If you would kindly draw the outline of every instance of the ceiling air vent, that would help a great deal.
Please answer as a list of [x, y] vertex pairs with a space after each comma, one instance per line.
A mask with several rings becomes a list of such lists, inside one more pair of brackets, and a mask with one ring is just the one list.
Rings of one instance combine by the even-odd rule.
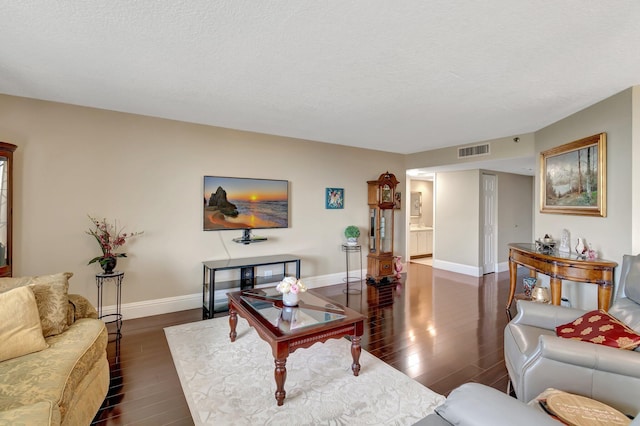
[[461, 148], [458, 148], [458, 158], [464, 158], [476, 156], [487, 155], [490, 153], [488, 142], [487, 144], [478, 145], [465, 147]]

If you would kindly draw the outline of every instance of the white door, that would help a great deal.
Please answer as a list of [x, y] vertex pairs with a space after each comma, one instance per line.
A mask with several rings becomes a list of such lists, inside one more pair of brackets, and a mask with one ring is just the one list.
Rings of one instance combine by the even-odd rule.
[[483, 173], [482, 178], [482, 199], [483, 205], [482, 209], [483, 219], [483, 274], [492, 273], [496, 271], [496, 258], [497, 236], [496, 220], [497, 212], [496, 206], [497, 204], [497, 176]]

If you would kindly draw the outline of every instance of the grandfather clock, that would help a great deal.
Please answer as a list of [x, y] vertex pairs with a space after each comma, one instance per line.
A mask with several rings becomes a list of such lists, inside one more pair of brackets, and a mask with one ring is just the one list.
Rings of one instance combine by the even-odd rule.
[[396, 187], [399, 183], [395, 176], [387, 171], [379, 176], [378, 180], [368, 181], [369, 229], [369, 243], [367, 259], [367, 283], [386, 283], [391, 281], [394, 276], [393, 259], [394, 219], [394, 204]]

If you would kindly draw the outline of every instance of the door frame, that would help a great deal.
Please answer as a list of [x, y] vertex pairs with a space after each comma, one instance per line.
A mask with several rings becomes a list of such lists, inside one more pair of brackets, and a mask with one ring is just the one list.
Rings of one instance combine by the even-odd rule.
[[[497, 175], [492, 173], [482, 172], [481, 177], [481, 197], [482, 207], [480, 211], [482, 216], [481, 219], [481, 254], [483, 275], [485, 274], [497, 272], [497, 248], [498, 238], [497, 231], [498, 181]], [[489, 234], [486, 229], [486, 207], [488, 203], [491, 203], [492, 220], [493, 228]], [[488, 201], [485, 182], [488, 180], [493, 180], [493, 197]], [[491, 253], [490, 263], [486, 263], [487, 239], [488, 234], [491, 241], [489, 241]]]

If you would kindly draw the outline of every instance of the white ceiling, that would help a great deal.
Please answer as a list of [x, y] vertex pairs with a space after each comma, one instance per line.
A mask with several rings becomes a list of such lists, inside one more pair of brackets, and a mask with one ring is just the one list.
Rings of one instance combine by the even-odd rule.
[[640, 82], [640, 2], [636, 0], [617, 1], [567, 0], [512, 1], [408, 0], [273, 0], [124, 0], [94, 1], [0, 0], [0, 93], [80, 105], [405, 154], [532, 132]]

